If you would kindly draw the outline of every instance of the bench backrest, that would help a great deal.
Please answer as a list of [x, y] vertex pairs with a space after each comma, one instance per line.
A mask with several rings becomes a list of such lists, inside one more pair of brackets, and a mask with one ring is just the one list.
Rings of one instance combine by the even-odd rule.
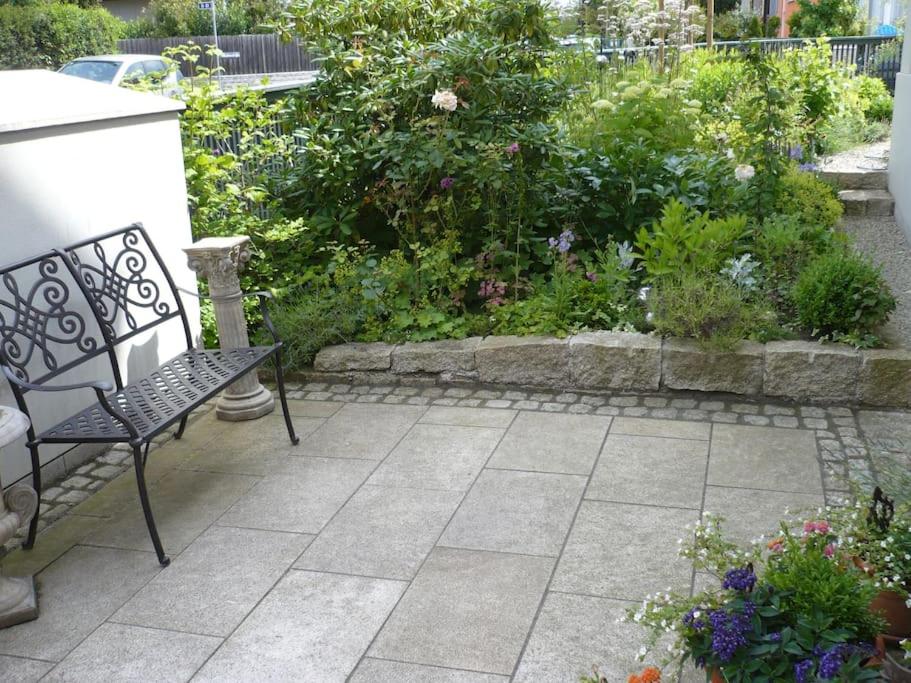
[[101, 354], [108, 354], [117, 388], [123, 388], [123, 379], [115, 351], [118, 344], [169, 320], [180, 317], [188, 348], [193, 345], [188, 319], [172, 277], [141, 224], [135, 224], [0, 269], [0, 361], [21, 378], [34, 384], [41, 384]]

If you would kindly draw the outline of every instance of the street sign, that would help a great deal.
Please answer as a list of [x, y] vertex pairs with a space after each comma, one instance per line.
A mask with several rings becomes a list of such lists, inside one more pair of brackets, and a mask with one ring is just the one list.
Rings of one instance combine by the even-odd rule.
[[235, 52], [223, 52], [220, 56], [224, 59], [239, 59], [241, 55], [240, 56], [240, 52], [233, 51]]
[[213, 7], [213, 3], [210, 1], [201, 1], [197, 3], [198, 9], [203, 10], [211, 10]]

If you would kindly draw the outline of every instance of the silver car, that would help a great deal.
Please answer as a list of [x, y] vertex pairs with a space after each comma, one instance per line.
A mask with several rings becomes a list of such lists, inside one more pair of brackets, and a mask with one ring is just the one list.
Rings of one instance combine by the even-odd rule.
[[84, 78], [98, 82], [119, 85], [139, 80], [147, 76], [160, 80], [163, 91], [172, 92], [176, 90], [178, 82], [184, 77], [179, 70], [169, 70], [164, 60], [159, 55], [125, 54], [89, 56], [72, 60], [59, 69], [59, 73]]

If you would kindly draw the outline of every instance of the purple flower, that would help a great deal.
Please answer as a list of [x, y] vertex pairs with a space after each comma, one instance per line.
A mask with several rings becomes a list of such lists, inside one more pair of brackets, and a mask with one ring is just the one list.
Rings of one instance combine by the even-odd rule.
[[803, 158], [803, 146], [799, 144], [789, 150], [789, 155], [792, 160], [799, 160]]
[[506, 153], [511, 156], [517, 154], [520, 150], [520, 146], [518, 142], [514, 142], [506, 148]]
[[820, 679], [829, 680], [836, 678], [845, 659], [845, 655], [850, 653], [850, 647], [844, 644], [840, 644], [833, 647], [822, 655], [819, 665], [818, 675]]
[[780, 632], [770, 632], [767, 637], [770, 642], [780, 642], [782, 637]]
[[748, 592], [752, 590], [756, 581], [756, 577], [751, 568], [747, 567], [746, 568], [734, 569], [728, 571], [725, 575], [723, 582], [723, 589], [731, 589], [743, 592]]
[[806, 172], [814, 172], [818, 170], [818, 166], [813, 163], [803, 163], [798, 165], [798, 170]]
[[571, 244], [577, 238], [570, 229], [566, 229], [556, 238], [552, 237], [547, 240], [550, 247], [556, 249], [561, 253], [567, 253], [571, 248]]
[[597, 274], [593, 272], [586, 272], [586, 277], [589, 281], [593, 283], [597, 282], [598, 278]]
[[712, 628], [712, 650], [721, 662], [727, 662], [733, 659], [738, 649], [749, 644], [745, 636], [752, 628], [749, 619], [742, 615], [729, 613], [720, 609], [712, 612], [709, 616]]
[[806, 659], [794, 665], [794, 672], [796, 683], [806, 683], [809, 677], [812, 673], [815, 667], [814, 662], [810, 659]]
[[444, 190], [448, 190], [452, 188], [456, 180], [452, 177], [447, 176], [443, 178], [440, 182], [440, 188]]

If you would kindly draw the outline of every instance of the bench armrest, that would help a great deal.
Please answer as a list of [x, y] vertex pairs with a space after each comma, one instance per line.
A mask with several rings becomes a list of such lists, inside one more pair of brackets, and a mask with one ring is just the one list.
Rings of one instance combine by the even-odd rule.
[[10, 370], [7, 366], [2, 366], [3, 373], [8, 380], [25, 389], [32, 391], [57, 392], [81, 389], [92, 389], [98, 392], [109, 392], [113, 390], [113, 384], [103, 381], [96, 381], [72, 384], [68, 385], [39, 385], [30, 383], [23, 380]]

